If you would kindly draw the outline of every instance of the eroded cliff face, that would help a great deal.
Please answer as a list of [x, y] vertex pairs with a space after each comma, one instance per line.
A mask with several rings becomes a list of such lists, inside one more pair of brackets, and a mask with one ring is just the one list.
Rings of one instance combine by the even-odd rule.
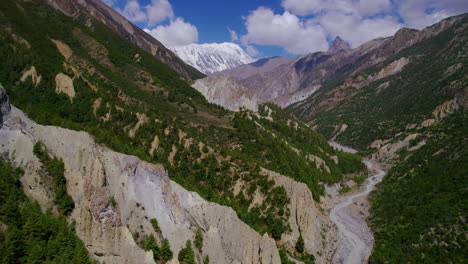
[[227, 75], [217, 75], [215, 76], [210, 76], [196, 81], [192, 86], [205, 96], [208, 101], [222, 106], [233, 111], [237, 111], [242, 108], [249, 109], [257, 112], [259, 102], [256, 94], [244, 87], [238, 84], [236, 80], [232, 77]]
[[[209, 255], [211, 263], [280, 263], [278, 251], [274, 240], [265, 235], [261, 236], [240, 220], [232, 209], [227, 207], [205, 201], [198, 194], [188, 191], [169, 179], [166, 172], [162, 166], [144, 162], [135, 157], [114, 152], [95, 142], [91, 136], [84, 132], [73, 131], [57, 127], [39, 125], [27, 118], [20, 110], [13, 108], [11, 113], [5, 116], [5, 124], [0, 131], [0, 153], [27, 171], [22, 180], [27, 194], [38, 201], [43, 208], [52, 207], [53, 195], [47, 192], [47, 186], [40, 184], [38, 172], [41, 165], [32, 152], [34, 143], [41, 140], [46, 146], [50, 154], [63, 159], [68, 191], [75, 203], [75, 209], [70, 217], [76, 224], [76, 233], [83, 241], [93, 258], [108, 263], [154, 263], [152, 253], [143, 251], [134, 241], [132, 234], [148, 235], [154, 232], [149, 220], [153, 218], [158, 220], [162, 235], [168, 239], [175, 257], [188, 239], [193, 240], [197, 229], [201, 228], [204, 238], [203, 255]], [[115, 208], [110, 201], [112, 196], [116, 202]]]
[[[288, 223], [292, 231], [282, 235], [280, 243], [288, 249], [294, 251], [296, 242], [301, 234], [304, 240], [305, 251], [316, 256], [316, 263], [328, 263], [325, 255], [320, 256], [316, 252], [325, 252], [332, 246], [330, 240], [326, 241], [322, 234], [330, 230], [333, 232], [333, 226], [328, 217], [321, 212], [318, 205], [313, 199], [312, 193], [306, 184], [297, 182], [290, 178], [269, 170], [263, 169], [262, 172], [269, 176], [270, 179], [274, 181], [276, 186], [283, 186], [290, 200], [288, 207], [290, 212]], [[332, 235], [330, 232], [326, 235]]]

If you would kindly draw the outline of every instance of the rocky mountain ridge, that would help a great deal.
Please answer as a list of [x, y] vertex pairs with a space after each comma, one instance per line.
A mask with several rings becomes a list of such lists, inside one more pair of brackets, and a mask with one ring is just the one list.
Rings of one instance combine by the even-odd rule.
[[[177, 253], [188, 238], [200, 228], [205, 234], [209, 228], [206, 223], [227, 230], [222, 224], [238, 225], [217, 216], [238, 214], [240, 229], [246, 228], [250, 242], [238, 237], [210, 254], [221, 262], [239, 261], [261, 257], [265, 262], [277, 260], [269, 245], [280, 246], [282, 253], [300, 260], [295, 245], [302, 231], [306, 252], [302, 256], [321, 259], [322, 243], [321, 228], [327, 221], [315, 205], [324, 192], [322, 183], [339, 181], [345, 172], [360, 170], [360, 158], [333, 150], [324, 138], [275, 105], [261, 105], [256, 113], [249, 111], [232, 112], [209, 103], [177, 73], [140, 48], [91, 18], [92, 28], [86, 20], [65, 15], [40, 1], [5, 0], [0, 3], [0, 20], [5, 21], [0, 27], [0, 55], [6, 59], [0, 61], [0, 79], [14, 104], [41, 126], [31, 123], [17, 111], [14, 115], [33, 127], [25, 128], [18, 122], [9, 127], [16, 131], [0, 140], [9, 140], [7, 158], [13, 160], [11, 153], [15, 150], [32, 161], [37, 161], [30, 149], [38, 141], [43, 141], [53, 157], [62, 158], [70, 196], [76, 209], [70, 217], [80, 223], [79, 235], [89, 246], [93, 258], [119, 262], [135, 257], [143, 262], [152, 260], [150, 251], [145, 244], [153, 234], [160, 248], [164, 238], [170, 239], [171, 248]], [[39, 200], [44, 208], [55, 208], [54, 192], [39, 186], [41, 164], [34, 162], [30, 166], [14, 162], [29, 172], [23, 178], [26, 193]], [[156, 202], [140, 196], [143, 191], [152, 192], [161, 206], [171, 199], [178, 199], [167, 212], [180, 226], [156, 217], [163, 233], [156, 232], [142, 212], [149, 211]], [[227, 211], [214, 209], [222, 203]], [[266, 255], [257, 252], [262, 244]], [[174, 238], [171, 232], [179, 234], [180, 239]], [[300, 190], [301, 196], [297, 196], [293, 189]], [[171, 197], [159, 194], [168, 191]], [[144, 188], [136, 183], [144, 181]], [[204, 218], [215, 211], [210, 219]], [[195, 250], [198, 257], [204, 254]], [[111, 240], [120, 241], [111, 245]]]
[[[248, 65], [242, 65], [237, 68], [221, 72], [220, 74], [232, 75], [240, 85], [257, 94], [259, 103], [266, 102], [273, 102], [283, 107], [311, 98], [318, 97], [317, 91], [332, 86], [346, 78], [357, 74], [373, 67], [379, 67], [382, 63], [402, 50], [426, 41], [443, 32], [448, 28], [462, 20], [464, 16], [459, 16], [446, 19], [421, 31], [405, 28], [400, 30], [392, 37], [371, 40], [352, 50], [348, 49], [345, 44], [337, 38], [336, 45], [340, 47], [339, 52], [335, 52], [332, 44], [332, 52], [318, 52], [301, 56], [287, 63], [278, 65], [258, 73], [241, 76], [239, 72], [249, 72], [252, 67]], [[303, 115], [310, 115], [321, 110], [307, 109]], [[217, 86], [213, 82], [209, 82], [211, 86]], [[322, 100], [322, 104], [328, 103]]]
[[188, 65], [180, 59], [169, 49], [162, 45], [160, 42], [138, 27], [134, 25], [116, 11], [108, 6], [102, 0], [41, 0], [46, 2], [63, 13], [76, 19], [83, 19], [82, 15], [85, 16], [87, 26], [92, 28], [93, 26], [91, 18], [102, 23], [107, 27], [115, 32], [122, 37], [130, 41], [168, 65], [175, 70], [188, 79], [197, 79], [204, 76], [195, 69]]
[[217, 72], [230, 69], [242, 65], [251, 63], [255, 60], [249, 56], [239, 45], [232, 43], [224, 42], [226, 43], [212, 43], [198, 44], [194, 43], [186, 46], [182, 46], [170, 47], [170, 49], [188, 64], [207, 75]]
[[[76, 223], [77, 234], [84, 241], [87, 248], [96, 259], [110, 263], [154, 263], [152, 254], [141, 249], [135, 242], [132, 234], [139, 232], [141, 235], [154, 233], [149, 219], [157, 219], [163, 236], [168, 238], [175, 256], [184, 245], [187, 239], [193, 239], [197, 228], [203, 229], [204, 242], [203, 247], [204, 255], [209, 255], [212, 263], [279, 263], [279, 256], [274, 240], [265, 235], [261, 236], [240, 220], [232, 209], [205, 201], [195, 193], [187, 191], [169, 179], [163, 166], [146, 163], [135, 157], [119, 154], [97, 144], [88, 134], [50, 126], [41, 126], [28, 119], [20, 110], [13, 108], [12, 113], [5, 116], [5, 125], [0, 132], [2, 145], [0, 151], [5, 154], [18, 166], [24, 168], [26, 172], [24, 188], [29, 195], [37, 200], [45, 209], [50, 202], [43, 194], [46, 187], [35, 181], [29, 180], [39, 177], [32, 169], [40, 167], [39, 162], [32, 152], [34, 143], [38, 141], [43, 142], [52, 155], [61, 158], [65, 165], [65, 174], [68, 184], [68, 190], [76, 205], [72, 218]], [[113, 206], [110, 201], [112, 196], [118, 206]]]
[[346, 51], [351, 49], [348, 43], [345, 42], [341, 37], [337, 36], [330, 44], [329, 48], [327, 52], [330, 53], [336, 53], [342, 51]]

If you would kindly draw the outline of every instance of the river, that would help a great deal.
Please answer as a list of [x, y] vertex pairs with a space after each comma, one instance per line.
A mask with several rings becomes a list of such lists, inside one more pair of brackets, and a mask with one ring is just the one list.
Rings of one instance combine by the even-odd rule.
[[[356, 264], [367, 263], [369, 257], [371, 253], [374, 242], [373, 234], [366, 222], [364, 214], [357, 213], [356, 204], [364, 204], [363, 201], [367, 201], [369, 193], [375, 189], [375, 185], [383, 179], [385, 172], [377, 162], [372, 160], [363, 160], [368, 168], [370, 175], [357, 192], [339, 197], [337, 202], [330, 212], [330, 220], [336, 224], [338, 232], [338, 241], [337, 250], [334, 256], [333, 262], [337, 264]], [[353, 149], [340, 145], [334, 142], [329, 143], [337, 149], [349, 152], [356, 153]], [[366, 208], [360, 208], [360, 210], [368, 210], [368, 202], [364, 203]]]

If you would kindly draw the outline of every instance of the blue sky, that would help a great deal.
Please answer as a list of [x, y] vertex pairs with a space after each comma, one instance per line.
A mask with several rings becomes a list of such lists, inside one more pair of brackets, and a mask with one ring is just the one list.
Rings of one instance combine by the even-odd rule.
[[374, 38], [391, 36], [402, 27], [409, 27], [421, 29], [446, 17], [466, 12], [468, 11], [467, 0], [233, 0], [102, 0], [169, 47], [187, 45], [191, 43], [234, 42], [238, 44], [254, 57], [275, 56], [295, 56], [328, 49], [328, 43], [338, 35], [354, 47]]

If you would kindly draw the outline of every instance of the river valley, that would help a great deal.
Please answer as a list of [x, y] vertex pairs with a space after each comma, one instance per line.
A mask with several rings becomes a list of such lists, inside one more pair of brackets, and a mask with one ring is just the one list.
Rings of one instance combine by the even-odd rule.
[[[371, 253], [374, 241], [372, 232], [367, 224], [366, 219], [368, 215], [369, 206], [368, 199], [370, 192], [374, 190], [376, 185], [383, 179], [385, 172], [381, 167], [379, 163], [373, 160], [364, 160], [370, 174], [368, 178], [359, 189], [349, 194], [337, 197], [335, 206], [330, 210], [330, 218], [332, 222], [336, 224], [338, 233], [338, 245], [333, 259], [333, 263], [340, 264], [357, 264], [366, 263]], [[347, 147], [342, 146], [334, 142], [330, 142], [333, 147], [345, 151], [355, 153], [356, 151]]]

